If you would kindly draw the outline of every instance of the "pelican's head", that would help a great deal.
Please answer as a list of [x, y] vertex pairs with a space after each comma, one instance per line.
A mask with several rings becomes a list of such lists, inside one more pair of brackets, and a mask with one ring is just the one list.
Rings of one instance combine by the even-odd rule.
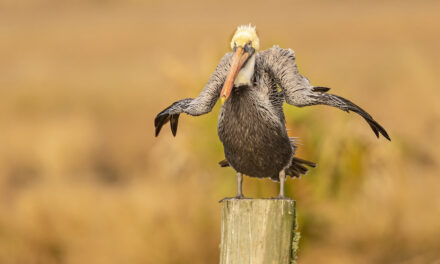
[[233, 87], [235, 86], [250, 85], [252, 75], [254, 74], [255, 58], [255, 53], [259, 48], [259, 39], [256, 31], [256, 27], [250, 25], [243, 25], [238, 27], [231, 40], [231, 48], [234, 53], [230, 71], [229, 72], [221, 92], [221, 99], [223, 103], [229, 97]]
[[240, 47], [244, 48], [246, 45], [250, 45], [254, 50], [258, 50], [259, 48], [259, 38], [256, 31], [256, 27], [249, 24], [250, 25], [245, 25], [239, 26], [233, 36], [230, 44], [233, 51], [236, 47]]

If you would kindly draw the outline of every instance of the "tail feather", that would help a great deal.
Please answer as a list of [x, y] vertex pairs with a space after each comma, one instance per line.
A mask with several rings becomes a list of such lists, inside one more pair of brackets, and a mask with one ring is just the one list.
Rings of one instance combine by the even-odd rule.
[[219, 162], [219, 165], [222, 167], [229, 167], [230, 166], [228, 162], [229, 161], [223, 160]]
[[305, 175], [309, 170], [306, 166], [313, 168], [314, 168], [318, 165], [316, 163], [302, 159], [295, 157], [293, 157], [290, 167], [286, 169], [286, 174], [292, 177], [297, 177], [298, 179], [301, 175]]
[[[295, 177], [299, 178], [301, 175], [305, 175], [309, 170], [307, 167], [315, 168], [317, 165], [316, 163], [299, 158], [293, 156], [291, 164], [285, 171], [287, 176]], [[223, 160], [218, 163], [222, 167], [229, 167], [230, 165], [227, 160]], [[274, 180], [278, 180], [278, 175], [270, 177]]]
[[293, 158], [292, 162], [294, 162], [304, 164], [313, 168], [314, 168], [318, 165], [316, 163], [305, 160], [300, 158], [294, 157]]
[[285, 171], [287, 175], [291, 176], [292, 177], [298, 177], [298, 178], [300, 177], [300, 173], [296, 170], [291, 168], [287, 168]]

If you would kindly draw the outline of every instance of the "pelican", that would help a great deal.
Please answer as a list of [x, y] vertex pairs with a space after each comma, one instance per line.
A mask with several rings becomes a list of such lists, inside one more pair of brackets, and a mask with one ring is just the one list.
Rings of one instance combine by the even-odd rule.
[[308, 79], [300, 74], [296, 65], [294, 51], [290, 49], [283, 49], [277, 46], [259, 52], [260, 42], [256, 31], [256, 27], [249, 24], [237, 27], [230, 44], [232, 51], [224, 55], [219, 64], [198, 97], [183, 99], [175, 102], [158, 114], [154, 121], [156, 138], [160, 132], [162, 127], [169, 121], [172, 133], [176, 135], [179, 117], [182, 112], [196, 117], [210, 112], [220, 97], [222, 104], [218, 119], [218, 135], [224, 147], [225, 160], [220, 162], [221, 167], [230, 166], [236, 171], [237, 185], [237, 194], [234, 198], [240, 199], [244, 197], [242, 190], [243, 175], [261, 178], [269, 178], [280, 183], [278, 199], [285, 199], [284, 186], [286, 176], [297, 177], [306, 173], [309, 167], [316, 167], [315, 163], [295, 157], [296, 144], [294, 139], [290, 138], [287, 133], [283, 108], [284, 101], [291, 105], [299, 107], [315, 105], [326, 105], [338, 108], [347, 112], [352, 111], [362, 116], [378, 138], [380, 134], [390, 141], [390, 138], [384, 128], [375, 121], [371, 115], [355, 104], [344, 98], [328, 92], [330, 88], [311, 85]]

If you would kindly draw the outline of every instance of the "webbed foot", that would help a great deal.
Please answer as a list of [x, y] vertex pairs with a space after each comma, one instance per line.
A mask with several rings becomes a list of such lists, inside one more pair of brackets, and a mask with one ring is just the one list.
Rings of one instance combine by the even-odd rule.
[[242, 195], [238, 195], [234, 197], [226, 197], [220, 200], [219, 199], [219, 203], [220, 203], [227, 200], [238, 199], [243, 199], [247, 198], [243, 196], [245, 195], [240, 194]]
[[276, 200], [293, 200], [289, 197], [287, 197], [283, 195], [280, 195], [276, 197], [272, 197], [269, 199]]

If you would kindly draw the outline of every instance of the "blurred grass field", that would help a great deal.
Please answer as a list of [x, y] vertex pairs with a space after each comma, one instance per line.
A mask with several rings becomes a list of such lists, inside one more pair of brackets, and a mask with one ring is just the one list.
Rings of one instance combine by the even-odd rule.
[[[197, 96], [227, 48], [235, 26], [251, 22], [257, 25], [263, 50], [275, 44], [295, 50], [300, 71], [316, 85], [332, 87], [333, 92], [354, 101], [373, 115], [388, 131], [393, 141], [377, 140], [367, 124], [358, 116], [323, 106], [300, 108], [285, 105], [291, 136], [300, 137], [299, 157], [318, 162], [320, 166], [299, 180], [288, 180], [287, 194], [297, 200], [301, 232], [300, 263], [440, 263], [440, 103], [440, 1], [321, 1], [317, 2], [301, 1], [225, 1], [218, 3], [203, 1], [105, 1], [1, 0], [0, 6], [0, 263], [12, 264], [67, 263], [166, 263], [217, 263], [219, 254], [220, 208], [217, 200], [235, 193], [235, 177], [232, 169], [221, 169], [217, 164], [223, 157], [223, 150], [217, 136], [216, 126], [219, 104], [210, 115], [195, 118], [182, 115], [177, 137], [173, 138], [167, 126], [158, 138], [154, 137], [153, 117], [176, 99]], [[277, 195], [278, 185], [268, 180], [256, 180], [245, 177], [244, 194], [251, 197], [270, 197]]]

